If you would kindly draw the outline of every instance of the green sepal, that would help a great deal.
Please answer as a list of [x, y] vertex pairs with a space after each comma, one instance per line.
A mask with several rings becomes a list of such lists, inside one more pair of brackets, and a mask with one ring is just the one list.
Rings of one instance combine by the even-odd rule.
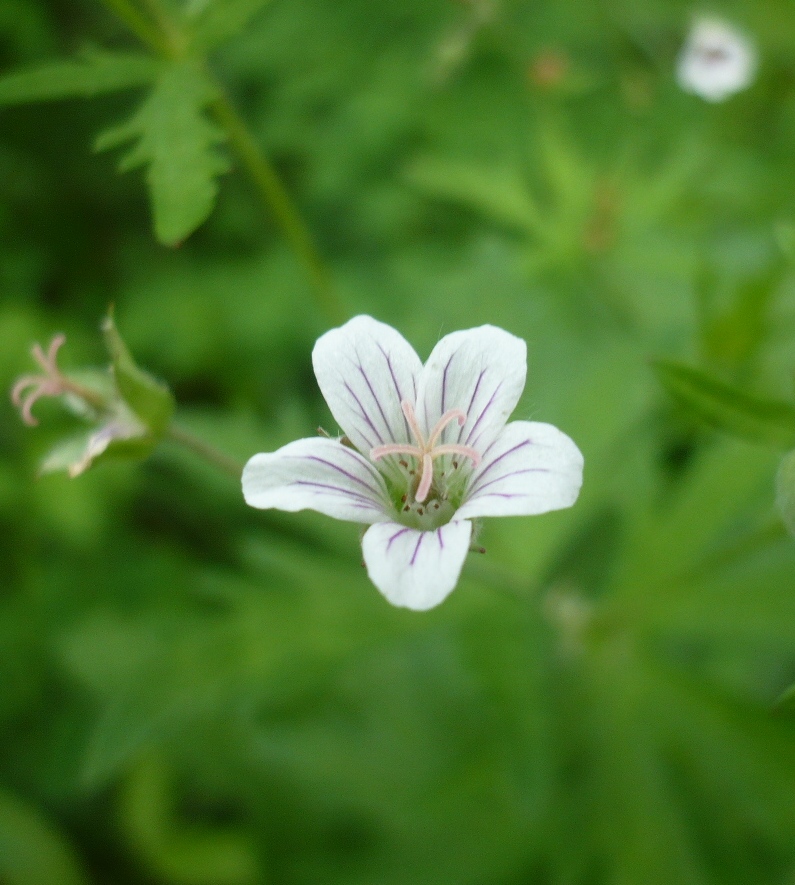
[[64, 471], [72, 473], [74, 466], [82, 460], [89, 443], [92, 431], [83, 431], [83, 432], [65, 437], [55, 444], [41, 460], [38, 471], [40, 475]]
[[782, 458], [776, 476], [776, 504], [789, 533], [795, 536], [795, 450], [791, 450]]
[[65, 471], [72, 477], [78, 476], [100, 461], [111, 460], [141, 460], [149, 456], [158, 442], [122, 403], [118, 417], [111, 417], [103, 424], [86, 431], [63, 438], [45, 455], [39, 466], [39, 475]]
[[175, 401], [169, 388], [137, 365], [117, 329], [112, 313], [102, 323], [102, 330], [111, 359], [112, 370], [119, 395], [135, 416], [145, 427], [154, 443], [163, 437], [174, 411]]
[[670, 360], [657, 360], [652, 362], [652, 366], [662, 384], [674, 398], [697, 413], [703, 420], [732, 435], [755, 441], [783, 447], [795, 447], [795, 407], [787, 402], [757, 398], [722, 382], [697, 369]]

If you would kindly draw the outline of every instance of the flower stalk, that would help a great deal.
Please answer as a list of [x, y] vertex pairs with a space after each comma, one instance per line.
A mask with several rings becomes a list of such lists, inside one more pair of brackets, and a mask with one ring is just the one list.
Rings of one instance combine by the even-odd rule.
[[195, 435], [180, 425], [172, 421], [165, 434], [166, 438], [188, 450], [224, 474], [239, 481], [243, 471], [243, 464]]

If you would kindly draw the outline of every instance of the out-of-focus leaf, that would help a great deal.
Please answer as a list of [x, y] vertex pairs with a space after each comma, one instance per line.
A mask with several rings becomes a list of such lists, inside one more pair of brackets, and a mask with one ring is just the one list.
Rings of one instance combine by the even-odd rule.
[[412, 164], [407, 171], [408, 180], [432, 197], [462, 204], [496, 222], [525, 233], [537, 233], [544, 225], [543, 217], [525, 182], [515, 169], [503, 168], [482, 168], [473, 164], [453, 161], [444, 162], [428, 158]]
[[213, 48], [239, 33], [271, 0], [194, 0], [186, 10], [186, 17], [191, 35], [191, 41], [195, 46], [207, 49]]
[[119, 333], [112, 312], [103, 322], [102, 328], [107, 348], [111, 357], [113, 373], [118, 390], [127, 405], [146, 427], [155, 441], [165, 432], [175, 407], [174, 398], [167, 386], [160, 382], [137, 365], [124, 341]]
[[144, 55], [132, 53], [115, 53], [94, 51], [79, 59], [50, 62], [33, 68], [16, 71], [0, 78], [0, 106], [77, 97], [87, 97], [148, 84], [155, 80], [160, 66], [157, 61]]
[[128, 776], [120, 798], [122, 822], [134, 849], [149, 868], [165, 881], [174, 885], [245, 885], [262, 882], [254, 849], [243, 832], [232, 827], [214, 828], [207, 825], [189, 825], [179, 820], [176, 815], [171, 773], [164, 759], [151, 751], [137, 762]]
[[0, 881], [6, 885], [33, 885], [39, 883], [50, 885], [88, 885], [88, 880], [78, 860], [67, 841], [37, 809], [8, 793], [0, 793]]
[[787, 528], [791, 534], [795, 536], [795, 449], [786, 454], [780, 464], [776, 477], [776, 504]]
[[136, 142], [121, 161], [120, 171], [146, 166], [156, 236], [164, 245], [178, 245], [206, 219], [213, 209], [217, 193], [217, 176], [228, 169], [228, 163], [216, 147], [224, 140], [223, 132], [206, 117], [205, 110], [213, 95], [213, 90], [205, 75], [190, 62], [173, 63], [161, 73], [151, 93], [130, 121], [101, 133], [96, 142], [97, 151], [115, 147], [130, 141]]
[[706, 421], [731, 434], [752, 440], [782, 446], [792, 446], [795, 442], [795, 407], [785, 402], [760, 399], [724, 383], [697, 369], [670, 360], [655, 360], [652, 365], [666, 390], [679, 401], [692, 409]]

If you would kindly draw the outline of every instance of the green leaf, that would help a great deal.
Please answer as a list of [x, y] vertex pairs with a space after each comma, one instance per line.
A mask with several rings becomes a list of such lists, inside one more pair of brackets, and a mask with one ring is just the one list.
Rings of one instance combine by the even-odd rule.
[[54, 61], [28, 69], [19, 70], [0, 78], [0, 106], [77, 97], [87, 97], [148, 84], [156, 78], [159, 68], [158, 62], [148, 56], [132, 53], [114, 53], [94, 51], [78, 59]]
[[103, 132], [94, 146], [100, 151], [131, 141], [135, 143], [121, 160], [120, 171], [146, 166], [156, 237], [165, 245], [178, 245], [208, 217], [213, 208], [217, 194], [217, 176], [228, 169], [228, 163], [215, 147], [224, 140], [223, 132], [206, 118], [205, 109], [213, 95], [211, 84], [197, 68], [187, 62], [173, 64], [164, 70], [147, 99], [128, 122]]
[[14, 796], [6, 793], [0, 793], [0, 881], [6, 885], [30, 885], [34, 883], [47, 883], [51, 885], [87, 885], [88, 881], [69, 844], [36, 809]]
[[781, 461], [776, 478], [776, 503], [783, 520], [790, 533], [795, 537], [795, 449], [786, 454]]
[[172, 416], [175, 405], [173, 397], [168, 387], [138, 366], [120, 335], [111, 314], [104, 320], [102, 328], [108, 350], [111, 357], [114, 375], [119, 393], [126, 404], [146, 427], [155, 439], [162, 437]]
[[175, 778], [163, 756], [153, 751], [140, 758], [129, 773], [120, 795], [120, 814], [129, 839], [138, 855], [165, 881], [180, 885], [244, 885], [261, 881], [255, 851], [247, 834], [232, 825], [215, 827], [183, 821], [177, 813]]
[[668, 360], [656, 360], [652, 364], [659, 379], [668, 392], [676, 399], [696, 412], [701, 418], [728, 433], [754, 441], [783, 446], [795, 446], [795, 407], [785, 402], [759, 399], [713, 378], [702, 371]]
[[522, 176], [515, 170], [507, 168], [481, 168], [471, 163], [425, 159], [414, 163], [406, 172], [409, 181], [432, 197], [464, 205], [481, 213], [495, 222], [525, 233], [537, 234], [544, 226], [543, 217]]
[[207, 49], [214, 47], [239, 33], [271, 0], [195, 0], [185, 12], [191, 34], [191, 41], [194, 46]]
[[793, 684], [783, 692], [783, 693], [778, 699], [776, 705], [777, 710], [789, 714], [795, 711], [795, 684]]

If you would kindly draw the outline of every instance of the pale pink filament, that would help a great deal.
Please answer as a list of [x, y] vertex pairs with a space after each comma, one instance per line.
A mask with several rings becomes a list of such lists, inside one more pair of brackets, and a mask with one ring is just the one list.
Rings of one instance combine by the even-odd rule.
[[452, 409], [444, 413], [431, 432], [427, 443], [418, 423], [413, 406], [408, 400], [402, 400], [401, 408], [417, 443], [416, 446], [399, 443], [381, 445], [371, 449], [370, 456], [374, 461], [389, 455], [405, 454], [417, 458], [422, 464], [421, 478], [415, 494], [415, 499], [419, 504], [426, 500], [433, 481], [433, 460], [443, 455], [459, 455], [470, 459], [476, 468], [480, 462], [481, 456], [474, 448], [457, 444], [436, 445], [443, 431], [453, 420], [457, 420], [459, 426], [463, 426], [467, 418], [466, 414], [459, 409]]
[[[37, 400], [44, 396], [57, 396], [65, 392], [68, 387], [68, 382], [62, 375], [57, 366], [57, 353], [66, 340], [64, 334], [58, 334], [52, 340], [46, 354], [38, 343], [34, 344], [31, 353], [33, 357], [43, 370], [44, 375], [26, 375], [18, 379], [11, 391], [11, 398], [14, 405], [20, 408], [22, 419], [27, 425], [36, 426], [38, 422], [31, 412], [32, 407]], [[28, 394], [23, 397], [23, 391], [32, 388]]]

